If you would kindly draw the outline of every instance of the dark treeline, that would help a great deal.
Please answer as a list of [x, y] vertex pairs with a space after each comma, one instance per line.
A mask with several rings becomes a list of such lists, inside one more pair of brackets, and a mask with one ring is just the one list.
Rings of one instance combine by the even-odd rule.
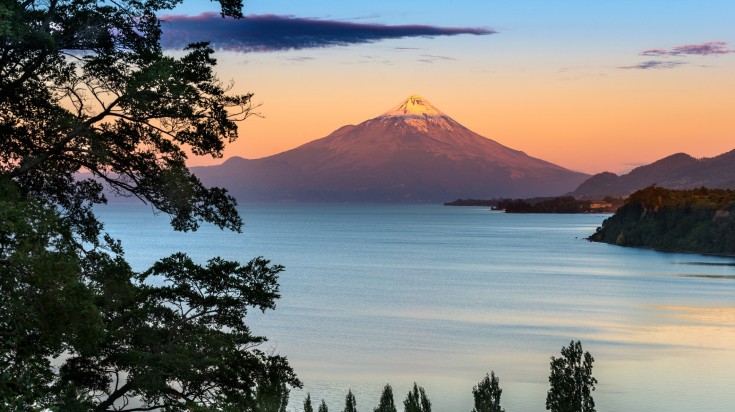
[[498, 204], [497, 208], [503, 210], [507, 213], [562, 213], [566, 214], [591, 212], [591, 202], [587, 200], [577, 200], [570, 196], [565, 196], [542, 201], [535, 203], [520, 199], [503, 201]]
[[627, 246], [647, 247], [663, 250], [730, 255], [735, 255], [735, 190], [702, 188], [687, 190], [673, 190], [652, 186], [633, 193], [615, 215], [606, 220], [588, 240]]
[[[589, 352], [583, 352], [582, 346], [580, 342], [571, 341], [569, 346], [562, 347], [560, 357], [552, 357], [550, 364], [549, 387], [546, 400], [546, 409], [552, 412], [595, 412], [595, 404], [591, 393], [595, 390], [597, 380], [591, 375], [594, 359]], [[501, 405], [501, 396], [503, 391], [500, 387], [500, 380], [492, 370], [472, 388], [474, 406], [471, 412], [506, 412]], [[423, 387], [419, 386], [414, 382], [413, 388], [408, 392], [403, 402], [404, 412], [432, 412], [432, 404]], [[376, 407], [372, 412], [398, 412], [394, 399], [392, 385], [386, 384]], [[342, 412], [357, 412], [357, 404], [352, 391], [348, 390]], [[303, 412], [313, 412], [314, 408], [310, 394], [307, 393], [303, 406]], [[318, 412], [328, 412], [328, 408], [323, 398], [318, 408]], [[280, 412], [274, 408], [273, 412]]]
[[497, 204], [496, 209], [503, 210], [507, 213], [554, 213], [563, 214], [586, 213], [613, 213], [622, 203], [622, 199], [607, 197], [600, 201], [588, 200], [578, 200], [571, 196], [563, 196], [535, 201], [532, 199], [528, 199], [502, 200]]
[[497, 199], [457, 199], [453, 201], [444, 203], [445, 206], [471, 206], [490, 207], [495, 208], [498, 204], [498, 203], [506, 199], [499, 198]]
[[495, 210], [502, 210], [508, 213], [555, 213], [564, 214], [587, 213], [614, 213], [617, 208], [623, 204], [624, 198], [606, 197], [600, 200], [578, 200], [571, 196], [561, 196], [548, 198], [550, 197], [519, 199], [510, 199], [506, 198], [496, 199], [458, 199], [454, 201], [445, 203], [444, 206], [477, 206], [490, 207]]

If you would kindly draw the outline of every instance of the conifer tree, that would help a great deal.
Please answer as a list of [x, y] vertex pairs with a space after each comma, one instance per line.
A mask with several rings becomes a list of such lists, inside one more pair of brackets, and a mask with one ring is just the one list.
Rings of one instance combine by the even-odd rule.
[[381, 395], [380, 401], [378, 406], [374, 410], [374, 412], [397, 412], [396, 405], [395, 407], [393, 392], [392, 388], [390, 384], [386, 384]]
[[351, 391], [352, 390], [348, 390], [348, 394], [346, 395], [345, 402], [345, 407], [343, 411], [344, 412], [357, 412], [356, 403], [355, 397], [354, 396]]
[[310, 396], [310, 393], [307, 393], [307, 396], [305, 400], [304, 401], [304, 412], [313, 412], [313, 408]]
[[328, 408], [324, 400], [325, 399], [322, 399], [318, 409], [318, 412], [328, 412]]

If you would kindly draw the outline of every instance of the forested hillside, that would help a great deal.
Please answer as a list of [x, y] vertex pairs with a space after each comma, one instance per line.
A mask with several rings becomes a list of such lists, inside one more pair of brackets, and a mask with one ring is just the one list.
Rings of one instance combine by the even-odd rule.
[[730, 255], [735, 255], [735, 190], [702, 188], [687, 190], [672, 190], [654, 186], [650, 186], [632, 194], [624, 205], [612, 216], [605, 220], [589, 240], [627, 246], [648, 247], [663, 250]]

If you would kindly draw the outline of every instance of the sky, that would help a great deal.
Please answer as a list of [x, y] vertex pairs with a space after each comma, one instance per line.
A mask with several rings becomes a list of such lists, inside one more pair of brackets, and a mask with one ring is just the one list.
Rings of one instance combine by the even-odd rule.
[[[224, 155], [257, 158], [276, 154], [325, 136], [344, 125], [357, 124], [382, 114], [411, 95], [420, 95], [448, 115], [479, 134], [530, 155], [585, 173], [608, 171], [623, 173], [671, 154], [684, 152], [696, 157], [711, 157], [735, 149], [735, 1], [727, 0], [608, 1], [502, 0], [431, 1], [257, 0], [245, 1], [244, 20], [221, 19], [217, 2], [189, 0], [163, 17], [164, 45], [173, 51], [191, 41], [211, 40], [216, 52], [218, 77], [237, 93], [253, 92], [259, 117], [252, 116], [239, 124], [240, 138], [229, 146]], [[218, 164], [223, 159], [191, 158], [189, 165]]]

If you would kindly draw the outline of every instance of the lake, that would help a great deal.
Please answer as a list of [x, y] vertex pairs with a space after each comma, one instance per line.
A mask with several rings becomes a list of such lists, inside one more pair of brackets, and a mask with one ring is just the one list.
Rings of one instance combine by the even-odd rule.
[[373, 411], [385, 382], [392, 384], [399, 409], [414, 381], [425, 388], [436, 412], [470, 411], [473, 405], [472, 387], [492, 369], [500, 379], [503, 405], [508, 412], [544, 411], [550, 359], [574, 338], [595, 357], [593, 375], [599, 380], [594, 396], [598, 411], [733, 412], [735, 398], [735, 259], [618, 247], [585, 241], [607, 215], [522, 215], [491, 212], [484, 208], [427, 205], [327, 205], [246, 205], [239, 207], [246, 223], [242, 235], [207, 226], [194, 233], [172, 233], [166, 215], [154, 215], [149, 207], [124, 205], [105, 206], [98, 211], [109, 233], [123, 241], [128, 259], [138, 271], [175, 251], [184, 251], [201, 263], [214, 256], [244, 261], [260, 255], [286, 267], [280, 279], [282, 296], [275, 311], [248, 314], [253, 330], [270, 338], [265, 347], [286, 355], [305, 386], [303, 391], [292, 391], [290, 409], [300, 411], [307, 390], [315, 403], [324, 397], [331, 411], [342, 411], [348, 387], [356, 394], [358, 410]]

